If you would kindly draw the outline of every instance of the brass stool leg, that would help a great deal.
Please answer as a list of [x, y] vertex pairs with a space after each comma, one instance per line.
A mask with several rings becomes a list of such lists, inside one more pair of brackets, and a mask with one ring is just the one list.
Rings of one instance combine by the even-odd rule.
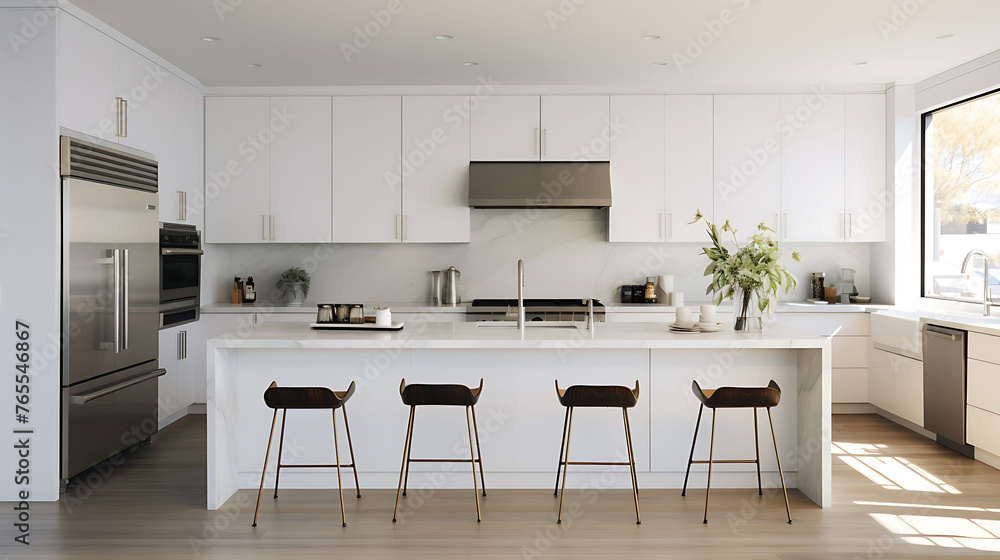
[[473, 429], [469, 417], [469, 409], [472, 407], [466, 406], [466, 418], [469, 435], [470, 451], [473, 481], [474, 481], [474, 488], [477, 512], [477, 522], [481, 522], [481, 513], [480, 509], [478, 483], [476, 479], [476, 470], [475, 451], [473, 447]]
[[266, 473], [266, 467], [270, 449], [273, 437], [273, 433], [276, 421], [277, 414], [277, 410], [276, 408], [273, 415], [267, 448], [265, 455], [264, 466], [262, 470], [261, 482], [258, 494], [258, 498], [252, 527], [257, 527], [257, 518], [259, 510], [260, 501]]
[[[403, 498], [407, 495], [408, 477], [410, 465], [412, 449], [412, 446], [410, 446], [406, 454], [405, 459], [405, 475], [403, 480], [402, 493]], [[414, 420], [411, 420], [411, 424], [409, 430], [410, 434], [412, 434], [413, 424]]]
[[393, 518], [394, 523], [397, 521], [398, 505], [403, 482], [404, 474], [407, 466], [410, 446], [415, 407], [411, 405], [411, 409], [405, 441], [402, 460], [399, 484], [397, 490], [397, 495]]
[[346, 514], [344, 504], [342, 485], [341, 466], [339, 455], [339, 443], [336, 422], [336, 409], [332, 409], [335, 450], [335, 455], [337, 464], [338, 484], [338, 490], [342, 513], [342, 527], [346, 527]]
[[357, 498], [360, 499], [361, 497], [355, 458], [354, 455], [352, 442], [346, 410], [346, 403], [342, 407], [344, 416], [344, 420], [349, 446], [351, 461], [351, 465], [353, 470], [356, 483]]
[[754, 434], [755, 438], [756, 462], [758, 482], [759, 495], [763, 495], [762, 489], [759, 445], [757, 407], [753, 407], [754, 423]]
[[780, 455], [778, 451], [776, 437], [774, 430], [770, 406], [767, 409], [772, 434], [772, 438], [774, 442], [775, 450], [782, 487], [786, 508], [786, 512], [788, 519], [788, 524], [792, 524], [792, 520], [790, 516], [790, 509], [785, 485], [780, 460]]
[[569, 417], [569, 409], [568, 406], [564, 418], [564, 426], [561, 439], [561, 443], [555, 483], [554, 497], [559, 495], [559, 484], [561, 469], [563, 466], [563, 454], [565, 447], [565, 442], [567, 430], [567, 426]]
[[560, 495], [560, 502], [557, 520], [557, 524], [561, 524], [561, 516], [565, 494], [566, 481], [568, 470], [568, 457], [572, 424], [573, 408], [568, 406], [569, 417], [568, 418], [568, 423], [566, 435], [565, 456], [565, 465], [563, 469], [562, 491]]
[[690, 454], [682, 490], [682, 496], [686, 496], [686, 488], [690, 472], [691, 466], [693, 462], [693, 457], [702, 415], [704, 409], [704, 405], [700, 405], [699, 412]]
[[627, 408], [623, 408], [623, 412], [625, 429], [629, 455], [630, 467], [632, 482], [637, 520], [637, 524], [641, 524], [641, 521], [639, 513], [637, 480], [634, 454], [630, 432], [630, 428], [627, 411]]
[[482, 496], [487, 496], [485, 484], [481, 450], [474, 406], [471, 406], [473, 426], [475, 435], [476, 445], [476, 453], [478, 457], [480, 474], [480, 478], [482, 483]]
[[714, 455], [714, 435], [716, 420], [716, 409], [712, 409], [713, 414], [711, 434], [709, 466], [708, 473], [708, 478], [706, 492], [705, 513], [703, 523], [706, 524], [708, 523], [707, 515], [708, 511], [710, 490], [712, 470]]
[[287, 416], [287, 409], [282, 409], [282, 421], [279, 440], [279, 447], [277, 451], [277, 460], [276, 479], [273, 499], [277, 499], [278, 488], [280, 477], [281, 462], [283, 446], [283, 439], [285, 428], [285, 423]]

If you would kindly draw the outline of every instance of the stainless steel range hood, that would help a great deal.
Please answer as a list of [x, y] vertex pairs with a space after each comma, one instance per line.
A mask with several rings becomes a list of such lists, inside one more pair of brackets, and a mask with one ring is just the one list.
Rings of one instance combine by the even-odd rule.
[[605, 208], [612, 206], [612, 196], [610, 180], [610, 164], [606, 162], [481, 162], [470, 162], [469, 181], [469, 206], [477, 208]]

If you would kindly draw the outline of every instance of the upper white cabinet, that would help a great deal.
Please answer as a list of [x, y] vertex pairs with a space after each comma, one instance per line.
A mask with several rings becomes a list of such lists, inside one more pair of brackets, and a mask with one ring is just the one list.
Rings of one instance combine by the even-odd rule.
[[116, 142], [118, 129], [117, 98], [123, 95], [119, 87], [119, 49], [125, 48], [116, 41], [73, 17], [63, 14], [59, 19], [59, 98], [59, 113], [58, 120], [61, 126], [109, 141]]
[[861, 242], [885, 242], [886, 232], [886, 114], [884, 94], [846, 94], [845, 99], [845, 200], [848, 241]]
[[402, 185], [402, 206], [403, 212], [401, 237], [403, 242], [470, 242], [470, 209], [468, 205], [468, 185], [470, 153], [470, 124], [468, 118], [461, 118], [454, 108], [468, 106], [469, 98], [461, 96], [410, 96], [402, 98], [402, 154], [399, 173]]
[[171, 74], [166, 74], [156, 90], [157, 100], [162, 100], [171, 110], [153, 110], [151, 127], [159, 133], [152, 139], [153, 146], [151, 150], [158, 162], [159, 213], [161, 221], [185, 223], [202, 227], [204, 214], [203, 179], [203, 125], [203, 97], [197, 89]]
[[332, 141], [333, 111], [331, 97], [270, 97], [270, 124], [276, 129], [270, 147], [270, 181], [269, 198], [270, 216], [270, 238], [272, 242], [330, 242], [332, 238]]
[[541, 131], [540, 98], [536, 96], [492, 96], [480, 101], [478, 108], [471, 115], [471, 160], [476, 161], [536, 161], [540, 159], [540, 141]]
[[334, 184], [334, 241], [339, 242], [396, 242], [401, 240], [403, 230], [401, 185], [399, 179], [401, 148], [401, 96], [361, 96], [355, 97], [337, 97], [334, 102], [334, 119], [336, 123], [333, 154]]
[[836, 242], [844, 239], [844, 208], [845, 178], [844, 163], [845, 129], [844, 97], [840, 95], [781, 95], [781, 119], [777, 125], [781, 140], [781, 240], [801, 242]]
[[206, 208], [204, 241], [210, 243], [264, 243], [270, 241], [270, 143], [264, 143], [262, 135], [271, 140], [274, 132], [269, 132], [270, 100], [266, 97], [208, 97], [205, 101], [205, 197]]
[[561, 96], [541, 96], [541, 130], [540, 155], [542, 161], [609, 161], [610, 157], [609, 145], [612, 138], [621, 133], [620, 127], [611, 125], [609, 100], [609, 96]]
[[609, 242], [655, 242], [664, 240], [665, 191], [664, 174], [665, 135], [664, 120], [664, 97], [659, 95], [616, 95], [611, 98], [612, 119], [622, 125], [623, 131], [611, 140], [613, 155], [610, 166], [612, 193], [612, 205], [609, 210]]
[[714, 142], [714, 101], [711, 95], [670, 95], [665, 97], [666, 141], [665, 153], [666, 161], [666, 213], [664, 229], [666, 241], [681, 242], [702, 242], [706, 240], [704, 221], [689, 225], [698, 210], [709, 220], [713, 219]]
[[741, 241], [753, 235], [756, 226], [762, 222], [777, 231], [779, 226], [781, 191], [781, 150], [780, 137], [776, 126], [781, 116], [781, 98], [776, 95], [718, 95], [714, 101], [714, 185], [714, 218], [718, 223], [727, 220], [738, 229], [738, 237]]

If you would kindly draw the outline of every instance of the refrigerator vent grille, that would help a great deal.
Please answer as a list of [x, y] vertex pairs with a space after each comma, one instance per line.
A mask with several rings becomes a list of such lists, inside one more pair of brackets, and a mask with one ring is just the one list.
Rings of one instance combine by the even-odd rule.
[[157, 193], [158, 166], [156, 161], [62, 135], [60, 139], [61, 165], [61, 175]]

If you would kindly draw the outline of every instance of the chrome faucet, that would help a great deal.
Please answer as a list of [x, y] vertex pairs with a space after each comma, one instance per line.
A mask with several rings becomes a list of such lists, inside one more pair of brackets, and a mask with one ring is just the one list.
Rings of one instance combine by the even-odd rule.
[[524, 264], [523, 260], [518, 260], [517, 267], [517, 293], [518, 303], [517, 326], [523, 336], [525, 328], [525, 310], [523, 300], [524, 274]]
[[593, 332], [594, 328], [594, 318], [593, 299], [589, 297], [587, 301], [588, 306], [587, 315], [587, 329]]
[[991, 313], [992, 301], [990, 287], [990, 276], [989, 272], [990, 266], [990, 262], [988, 257], [984, 251], [977, 249], [969, 252], [965, 257], [961, 269], [961, 273], [965, 274], [968, 266], [974, 256], [981, 256], [983, 260], [983, 272], [984, 292], [983, 296], [984, 312], [984, 317], [990, 317]]

